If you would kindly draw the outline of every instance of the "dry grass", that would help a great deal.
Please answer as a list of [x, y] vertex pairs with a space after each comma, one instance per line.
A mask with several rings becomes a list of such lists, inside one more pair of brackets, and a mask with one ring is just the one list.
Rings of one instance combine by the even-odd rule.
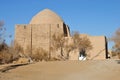
[[38, 48], [35, 50], [34, 51], [31, 55], [28, 55], [33, 59], [31, 60], [38, 61], [43, 61], [41, 60], [48, 61], [49, 60], [49, 56], [47, 51], [42, 48]]
[[117, 56], [117, 53], [113, 52], [111, 52], [111, 55], [112, 57]]
[[0, 47], [1, 45], [0, 50], [0, 64], [10, 63], [11, 62], [18, 59], [19, 57], [19, 56], [16, 52], [13, 47], [9, 47], [5, 44], [1, 44]]
[[7, 51], [3, 50], [5, 51], [1, 51], [0, 54], [0, 64], [8, 63], [12, 61], [12, 54], [7, 53]]
[[15, 52], [16, 50], [18, 54], [20, 52], [23, 53], [23, 48], [16, 42], [14, 46]]
[[117, 57], [115, 58], [120, 59], [120, 53], [116, 52], [117, 51], [112, 51], [111, 56], [112, 57]]

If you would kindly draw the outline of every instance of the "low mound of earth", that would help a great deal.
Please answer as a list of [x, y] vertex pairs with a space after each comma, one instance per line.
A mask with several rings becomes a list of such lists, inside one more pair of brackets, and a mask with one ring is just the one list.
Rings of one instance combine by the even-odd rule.
[[16, 67], [9, 70], [5, 72], [0, 72], [0, 80], [120, 80], [120, 61], [118, 60], [98, 60], [93, 61], [61, 61], [45, 62], [40, 62], [32, 64], [21, 66]]

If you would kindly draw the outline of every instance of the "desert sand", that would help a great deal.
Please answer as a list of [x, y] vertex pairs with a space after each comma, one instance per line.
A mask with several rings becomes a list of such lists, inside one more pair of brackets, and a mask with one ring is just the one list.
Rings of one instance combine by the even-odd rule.
[[[39, 62], [27, 65], [19, 66], [11, 69], [5, 72], [0, 72], [0, 80], [120, 80], [120, 61], [118, 60], [102, 60], [98, 61], [96, 60], [94, 61], [59, 61], [43, 62]], [[4, 68], [2, 67], [4, 66], [0, 66], [0, 69]]]

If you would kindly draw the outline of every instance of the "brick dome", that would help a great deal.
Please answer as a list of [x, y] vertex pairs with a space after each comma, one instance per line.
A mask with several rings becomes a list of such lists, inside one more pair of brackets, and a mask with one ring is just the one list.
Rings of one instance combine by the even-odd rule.
[[44, 9], [44, 10], [35, 15], [30, 22], [30, 24], [47, 24], [56, 23], [60, 23], [64, 21], [57, 15], [57, 14], [52, 11], [48, 9]]

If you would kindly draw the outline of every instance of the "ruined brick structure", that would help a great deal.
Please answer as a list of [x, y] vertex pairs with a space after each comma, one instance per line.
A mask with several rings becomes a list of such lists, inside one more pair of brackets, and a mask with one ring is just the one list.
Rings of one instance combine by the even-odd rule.
[[[69, 28], [59, 16], [55, 13], [48, 9], [46, 9], [40, 12], [32, 18], [32, 19], [29, 24], [16, 25], [15, 32], [15, 43], [19, 44], [22, 48], [23, 46], [24, 51], [29, 47], [31, 50], [32, 52], [33, 49], [41, 47], [42, 48], [48, 51], [49, 53], [50, 51], [51, 39], [53, 34], [64, 34], [65, 37], [70, 37], [70, 32]], [[101, 59], [105, 59], [106, 57], [105, 58], [106, 50], [107, 50], [106, 47], [106, 41], [105, 37], [101, 37], [97, 36], [99, 37], [90, 38], [91, 41], [94, 46], [95, 44], [95, 48], [92, 50], [90, 51], [93, 51], [89, 53], [93, 53], [95, 54], [101, 50], [104, 49], [103, 53], [100, 55], [103, 55], [99, 58]], [[74, 60], [78, 60], [79, 54], [71, 56], [72, 58], [69, 59]], [[101, 43], [103, 44], [102, 46]], [[102, 40], [102, 42], [100, 41]], [[98, 47], [99, 46], [101, 47]]]
[[35, 48], [39, 48], [39, 47], [43, 48], [48, 51], [49, 51], [49, 47], [51, 43], [51, 38], [53, 34], [64, 34], [66, 37], [69, 36], [69, 29], [68, 27], [59, 16], [55, 13], [47, 9], [46, 9], [42, 11], [33, 17], [30, 23], [31, 24], [23, 25], [16, 25], [15, 34], [15, 42], [17, 43], [24, 48], [25, 51], [29, 45], [29, 48], [30, 46], [32, 51]]
[[[91, 36], [86, 34], [82, 34], [79, 36], [83, 37], [87, 37], [90, 41], [92, 46], [92, 49], [87, 52], [87, 59], [93, 60], [97, 60], [106, 59], [108, 58], [108, 53], [107, 44], [107, 40], [105, 36]], [[72, 52], [70, 55], [70, 60], [78, 60], [78, 56], [81, 54], [78, 52]]]

